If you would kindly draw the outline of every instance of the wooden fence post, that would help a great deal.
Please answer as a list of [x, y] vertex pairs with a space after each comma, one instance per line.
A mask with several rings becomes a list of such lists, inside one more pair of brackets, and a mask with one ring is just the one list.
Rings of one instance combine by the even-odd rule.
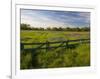
[[46, 53], [49, 49], [49, 43], [50, 42], [46, 41]]
[[25, 49], [24, 48], [24, 44], [21, 43], [21, 50]]
[[65, 47], [66, 46], [65, 48], [68, 48], [68, 41], [64, 42], [66, 43]]

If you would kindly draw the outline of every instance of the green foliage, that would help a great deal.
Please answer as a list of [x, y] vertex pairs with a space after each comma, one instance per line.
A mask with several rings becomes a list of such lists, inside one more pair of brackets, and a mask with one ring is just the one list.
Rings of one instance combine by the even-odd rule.
[[86, 31], [90, 31], [90, 27], [80, 27], [82, 28], [76, 27], [75, 28], [69, 27], [64, 27], [66, 28], [61, 27], [57, 27], [49, 28], [51, 27], [43, 28], [42, 27], [38, 28], [33, 26], [31, 26], [28, 24], [22, 24], [24, 23], [20, 24], [21, 28], [21, 30], [31, 30], [44, 31], [67, 31], [76, 32], [74, 31], [79, 32], [80, 32], [84, 31], [82, 32]]
[[23, 30], [31, 30], [31, 28], [29, 24], [23, 24], [25, 23], [21, 24], [20, 25], [20, 29]]

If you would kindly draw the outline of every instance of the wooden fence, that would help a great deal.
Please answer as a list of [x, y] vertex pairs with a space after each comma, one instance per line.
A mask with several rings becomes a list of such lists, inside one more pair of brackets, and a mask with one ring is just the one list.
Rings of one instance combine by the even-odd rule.
[[[64, 47], [65, 48], [69, 48], [73, 49], [73, 48], [77, 47], [77, 45], [85, 43], [90, 43], [90, 39], [79, 39], [75, 40], [70, 40], [62, 41], [50, 42], [48, 41], [40, 43], [21, 43], [21, 50], [35, 50], [42, 49], [46, 49], [47, 52], [49, 49], [62, 47], [63, 48]], [[30, 46], [28, 47], [24, 48], [26, 47], [24, 46]], [[58, 44], [60, 45], [57, 45]]]

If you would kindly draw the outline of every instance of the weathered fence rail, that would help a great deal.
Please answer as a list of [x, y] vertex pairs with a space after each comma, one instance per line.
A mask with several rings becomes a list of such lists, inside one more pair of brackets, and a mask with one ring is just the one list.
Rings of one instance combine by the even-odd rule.
[[[90, 39], [79, 39], [75, 40], [68, 40], [64, 41], [50, 42], [48, 41], [40, 43], [21, 43], [21, 50], [33, 50], [40, 49], [44, 49], [48, 50], [52, 48], [57, 48], [62, 47], [69, 48], [67, 47], [72, 48], [74, 48], [77, 44], [84, 43], [89, 43], [90, 41]], [[29, 46], [27, 45], [31, 46], [30, 48], [25, 48], [25, 46]], [[55, 44], [60, 44], [56, 46], [51, 46]], [[33, 46], [36, 45], [38, 45], [36, 47], [32, 47]], [[74, 43], [75, 44], [70, 44], [70, 43]]]

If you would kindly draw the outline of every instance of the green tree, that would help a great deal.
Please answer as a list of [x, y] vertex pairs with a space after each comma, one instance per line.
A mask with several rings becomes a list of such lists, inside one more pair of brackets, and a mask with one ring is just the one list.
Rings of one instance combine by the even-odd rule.
[[25, 24], [24, 23], [20, 24], [21, 31], [22, 30], [31, 30], [31, 28], [29, 24]]

